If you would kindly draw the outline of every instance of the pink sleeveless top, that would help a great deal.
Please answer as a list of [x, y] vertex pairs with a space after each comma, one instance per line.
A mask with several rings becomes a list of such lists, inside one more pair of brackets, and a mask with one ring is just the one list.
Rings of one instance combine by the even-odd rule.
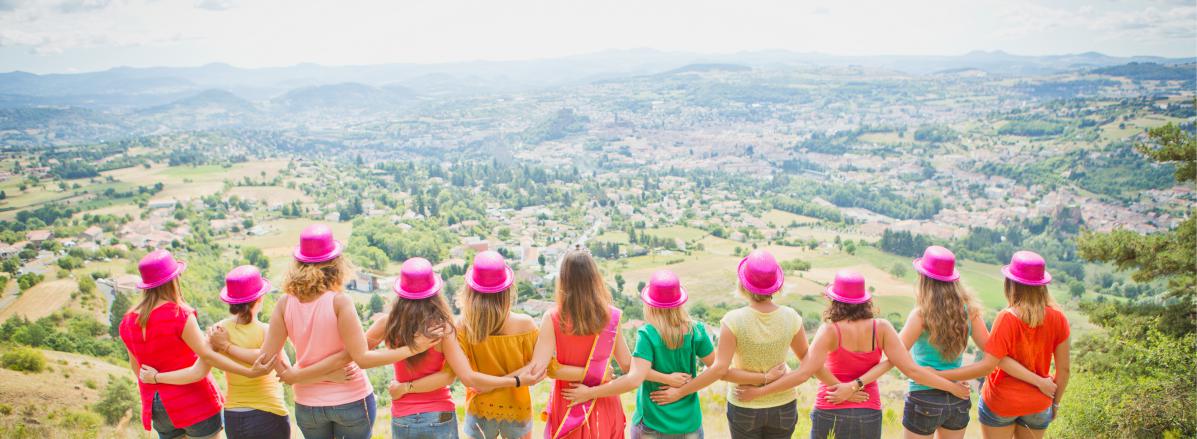
[[[863, 375], [880, 362], [882, 357], [882, 350], [876, 341], [876, 322], [874, 318], [872, 336], [874, 349], [869, 352], [856, 352], [845, 349], [842, 345], [842, 337], [838, 323], [833, 323], [837, 336], [837, 348], [828, 355], [825, 365], [832, 374], [843, 383], [849, 383], [853, 380]], [[824, 400], [827, 394], [827, 386], [820, 383], [815, 405], [816, 409], [828, 410], [858, 408], [881, 410], [878, 385], [875, 381], [865, 385], [863, 391], [869, 394], [869, 400], [860, 403], [846, 402], [839, 404], [832, 404]]]
[[[152, 310], [144, 334], [138, 322], [138, 313], [131, 311], [125, 315], [119, 327], [119, 335], [138, 364], [144, 364], [163, 372], [170, 372], [190, 367], [198, 357], [183, 340], [181, 335], [188, 318], [197, 312], [191, 307], [168, 302]], [[144, 430], [151, 430], [153, 396], [157, 393], [172, 424], [179, 428], [185, 428], [220, 413], [223, 399], [210, 374], [199, 381], [184, 385], [152, 384], [137, 380], [142, 404], [141, 419]]]
[[[284, 319], [288, 334], [296, 352], [296, 365], [301, 368], [310, 366], [329, 356], [344, 350], [345, 346], [339, 334], [333, 299], [337, 293], [329, 291], [312, 301], [304, 303], [292, 296], [287, 297]], [[325, 407], [346, 404], [366, 398], [373, 390], [363, 371], [359, 371], [355, 379], [343, 383], [319, 382], [293, 385], [295, 401], [299, 404], [314, 407]]]
[[[407, 393], [400, 398], [392, 400], [392, 418], [398, 418], [414, 414], [434, 412], [454, 412], [455, 406], [448, 386], [427, 392], [417, 393]], [[436, 349], [430, 349], [412, 365], [405, 361], [394, 363], [394, 374], [396, 381], [403, 383], [413, 382], [420, 378], [437, 373], [443, 370], [446, 362], [443, 353]]]

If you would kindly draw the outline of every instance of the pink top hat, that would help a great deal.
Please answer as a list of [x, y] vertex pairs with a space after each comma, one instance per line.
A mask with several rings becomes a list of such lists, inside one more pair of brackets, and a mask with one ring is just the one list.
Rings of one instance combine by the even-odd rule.
[[402, 298], [412, 300], [420, 300], [436, 295], [442, 288], [443, 282], [440, 276], [433, 272], [431, 263], [426, 259], [418, 257], [407, 259], [403, 264], [400, 275], [396, 280], [393, 287], [393, 291]]
[[1002, 272], [1006, 278], [1021, 284], [1033, 286], [1048, 285], [1052, 279], [1051, 275], [1045, 270], [1045, 261], [1041, 256], [1033, 252], [1027, 251], [1018, 251], [1013, 254], [1011, 260], [1010, 264], [1003, 267]]
[[871, 295], [865, 287], [865, 282], [864, 278], [860, 273], [850, 270], [839, 270], [836, 275], [833, 283], [826, 288], [825, 295], [832, 300], [839, 302], [851, 304], [858, 304], [867, 302], [871, 299]]
[[915, 259], [913, 263], [915, 270], [921, 274], [935, 280], [945, 282], [953, 282], [959, 279], [960, 275], [955, 266], [955, 255], [949, 250], [940, 246], [931, 246], [925, 249], [925, 250], [922, 258]]
[[775, 259], [769, 252], [762, 250], [754, 250], [740, 262], [737, 270], [740, 284], [744, 289], [754, 294], [767, 295], [772, 295], [782, 288], [784, 281], [784, 275], [782, 269]]
[[243, 265], [233, 269], [226, 275], [225, 286], [220, 293], [221, 300], [230, 304], [240, 304], [253, 302], [270, 291], [271, 286], [269, 282], [263, 278], [258, 268], [252, 265]]
[[507, 266], [503, 257], [495, 251], [484, 251], [476, 255], [472, 266], [465, 275], [465, 279], [468, 286], [479, 293], [497, 293], [507, 289], [514, 281], [514, 274], [511, 268]]
[[141, 279], [136, 285], [138, 289], [149, 289], [157, 287], [167, 283], [179, 276], [186, 269], [186, 263], [175, 260], [169, 251], [160, 249], [149, 253], [140, 260], [139, 264], [139, 268]]
[[294, 250], [293, 255], [296, 260], [303, 263], [317, 263], [331, 260], [339, 256], [342, 251], [342, 244], [333, 239], [332, 230], [325, 224], [314, 224], [307, 227], [301, 232], [299, 245]]
[[676, 275], [672, 272], [668, 270], [657, 270], [652, 276], [647, 286], [642, 290], [641, 295], [642, 301], [648, 305], [657, 308], [675, 308], [685, 303], [688, 299], [688, 295], [684, 288], [682, 288]]

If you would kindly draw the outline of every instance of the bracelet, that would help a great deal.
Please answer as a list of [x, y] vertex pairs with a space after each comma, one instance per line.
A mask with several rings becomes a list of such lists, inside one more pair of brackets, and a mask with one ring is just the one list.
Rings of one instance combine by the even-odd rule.
[[157, 384], [158, 382], [157, 377], [159, 373], [157, 372], [156, 371], [152, 377], [152, 381], [154, 381], [150, 384]]
[[405, 392], [406, 393], [411, 393], [414, 388], [414, 381], [412, 382], [405, 383], [407, 384], [407, 388]]
[[517, 388], [521, 387], [522, 384], [519, 376], [517, 375], [518, 376], [514, 376], [516, 384], [515, 385], [516, 389]]

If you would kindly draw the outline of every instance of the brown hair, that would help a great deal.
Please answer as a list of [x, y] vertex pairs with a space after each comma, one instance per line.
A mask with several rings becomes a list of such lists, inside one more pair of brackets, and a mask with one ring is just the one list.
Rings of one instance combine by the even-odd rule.
[[916, 304], [928, 332], [931, 345], [937, 348], [944, 358], [955, 358], [963, 352], [967, 345], [970, 318], [981, 311], [974, 297], [957, 282], [945, 282], [936, 280], [920, 274], [919, 285], [915, 293]]
[[569, 334], [582, 336], [598, 334], [607, 325], [609, 318], [609, 307], [612, 302], [612, 298], [592, 257], [584, 250], [576, 249], [566, 253], [562, 261], [556, 284], [556, 302], [561, 321]]
[[496, 293], [480, 293], [474, 290], [467, 285], [463, 285], [457, 296], [458, 305], [461, 310], [460, 325], [466, 336], [467, 341], [472, 344], [481, 343], [489, 336], [498, 334], [506, 320], [512, 306], [512, 288], [508, 288]]
[[1006, 278], [1005, 283], [1005, 293], [1009, 306], [1015, 310], [1019, 318], [1029, 326], [1036, 327], [1043, 323], [1046, 307], [1055, 305], [1046, 285], [1034, 286], [1022, 284]]
[[[430, 336], [432, 331], [443, 327], [448, 330], [452, 319], [452, 315], [448, 305], [442, 295], [438, 294], [427, 298], [414, 300], [401, 298], [397, 298], [392, 305], [386, 325], [384, 339], [388, 347], [395, 348], [406, 346], [414, 346], [417, 335]], [[428, 351], [424, 351], [406, 359], [407, 364], [415, 363]]]
[[154, 307], [160, 302], [172, 302], [178, 304], [183, 303], [179, 278], [177, 277], [168, 282], [159, 286], [143, 290], [143, 296], [141, 301], [133, 309], [138, 315], [138, 323], [144, 332]]
[[692, 324], [691, 318], [682, 306], [671, 308], [658, 308], [645, 304], [644, 309], [645, 320], [655, 328], [669, 349], [677, 349], [682, 343], [686, 334], [690, 331]]
[[342, 257], [337, 257], [331, 260], [317, 263], [304, 263], [295, 261], [284, 282], [283, 290], [288, 294], [294, 296], [301, 301], [310, 300], [328, 291], [338, 291], [342, 289], [349, 270], [348, 266]]
[[235, 322], [242, 325], [251, 323], [254, 319], [253, 307], [264, 298], [264, 296], [251, 302], [236, 304], [228, 304], [229, 313], [235, 316]]
[[829, 322], [852, 321], [870, 319], [874, 318], [874, 305], [871, 299], [865, 302], [857, 304], [851, 304], [830, 300], [828, 306], [824, 309], [822, 317], [825, 321]]
[[[738, 289], [739, 293], [747, 299], [752, 302], [761, 303], [770, 301], [773, 299], [773, 295], [757, 294], [746, 290], [742, 285], [738, 285]], [[780, 294], [780, 289], [779, 291], [774, 294]]]

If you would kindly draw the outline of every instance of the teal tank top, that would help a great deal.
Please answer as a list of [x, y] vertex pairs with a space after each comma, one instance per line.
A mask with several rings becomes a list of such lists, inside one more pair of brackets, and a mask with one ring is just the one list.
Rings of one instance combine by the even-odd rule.
[[[928, 367], [939, 371], [959, 368], [962, 364], [963, 353], [950, 360], [944, 359], [939, 350], [929, 342], [929, 333], [925, 329], [911, 348], [911, 354], [913, 359], [918, 365]], [[908, 379], [908, 391], [932, 390], [933, 388], [918, 383], [911, 379]], [[968, 326], [968, 334], [971, 338], [971, 320]]]

